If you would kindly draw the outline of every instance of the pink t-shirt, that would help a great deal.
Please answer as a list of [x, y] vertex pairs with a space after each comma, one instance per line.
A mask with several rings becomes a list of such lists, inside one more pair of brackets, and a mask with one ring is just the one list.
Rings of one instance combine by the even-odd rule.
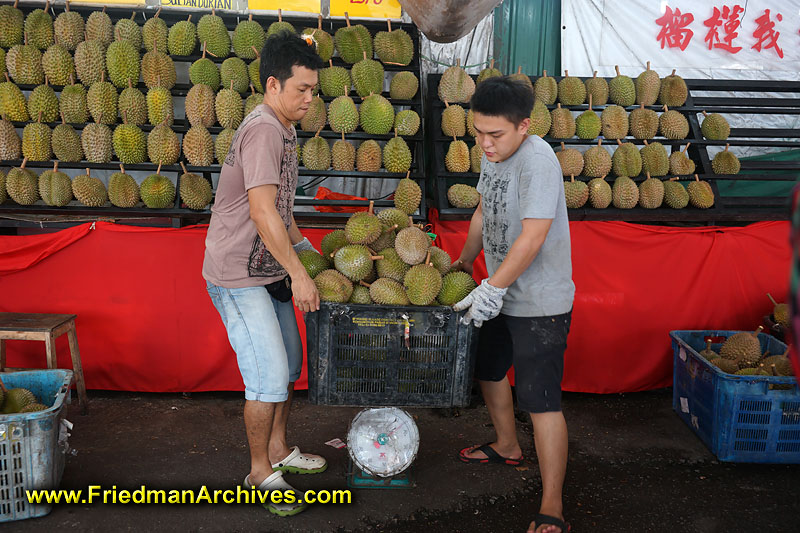
[[293, 126], [287, 127], [280, 122], [272, 109], [267, 104], [260, 104], [243, 121], [235, 133], [232, 144], [222, 167], [205, 244], [206, 248], [202, 273], [205, 279], [216, 285], [227, 288], [238, 288], [264, 285], [284, 278], [288, 274], [266, 248], [258, 235], [255, 224], [250, 217], [250, 209], [247, 190], [264, 185], [278, 185], [276, 207], [287, 229], [291, 225], [298, 171], [296, 132]]

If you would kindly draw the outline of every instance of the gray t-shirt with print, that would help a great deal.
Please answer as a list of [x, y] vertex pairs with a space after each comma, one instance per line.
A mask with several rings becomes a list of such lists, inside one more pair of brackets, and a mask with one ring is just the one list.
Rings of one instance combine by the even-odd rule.
[[538, 254], [531, 264], [508, 289], [501, 312], [510, 316], [529, 317], [550, 316], [566, 313], [572, 309], [575, 288], [572, 277], [570, 235], [561, 168], [553, 151], [547, 143], [537, 136], [529, 136], [512, 156], [503, 162], [493, 163], [483, 157], [479, 182], [477, 188], [482, 197], [483, 223], [483, 243], [489, 276], [494, 274], [521, 233], [523, 219], [552, 219], [552, 224]]

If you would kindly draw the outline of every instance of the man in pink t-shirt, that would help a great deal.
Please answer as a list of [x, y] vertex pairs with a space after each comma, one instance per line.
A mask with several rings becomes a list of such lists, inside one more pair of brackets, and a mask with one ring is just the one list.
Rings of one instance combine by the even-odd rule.
[[[314, 247], [301, 234], [293, 218], [294, 197], [298, 178], [297, 143], [293, 122], [301, 119], [308, 110], [321, 62], [313, 46], [293, 34], [280, 33], [269, 38], [261, 52], [260, 77], [265, 90], [264, 101], [245, 118], [237, 130], [222, 168], [207, 236], [203, 272], [209, 294], [225, 326], [245, 384], [244, 417], [252, 465], [243, 485], [264, 491], [294, 490], [283, 478], [283, 473], [318, 473], [328, 468], [324, 457], [303, 453], [287, 444], [286, 430], [294, 382], [299, 378], [302, 366], [302, 347], [292, 302], [304, 313], [319, 310], [319, 296], [316, 286], [299, 260], [297, 253]], [[301, 491], [294, 491], [293, 495], [284, 494], [283, 503], [265, 505], [271, 512], [283, 516], [297, 514], [307, 507]]]

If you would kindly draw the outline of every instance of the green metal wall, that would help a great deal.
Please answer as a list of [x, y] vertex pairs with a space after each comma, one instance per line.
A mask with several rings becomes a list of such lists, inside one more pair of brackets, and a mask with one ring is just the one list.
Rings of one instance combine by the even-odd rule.
[[531, 75], [539, 75], [544, 68], [551, 75], [558, 75], [561, 70], [560, 44], [561, 0], [504, 0], [502, 4], [495, 9], [494, 44], [494, 55], [498, 68], [505, 74], [516, 72], [518, 66], [522, 66], [522, 72]]

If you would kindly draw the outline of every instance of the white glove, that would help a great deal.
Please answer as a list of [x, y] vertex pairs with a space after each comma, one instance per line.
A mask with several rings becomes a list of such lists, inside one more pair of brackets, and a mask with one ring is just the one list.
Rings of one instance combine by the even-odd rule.
[[293, 245], [293, 247], [296, 253], [300, 253], [301, 251], [308, 250], [312, 250], [319, 253], [305, 236], [304, 239], [298, 243]]
[[503, 297], [507, 292], [508, 288], [498, 288], [488, 283], [488, 279], [484, 279], [479, 286], [475, 289], [465, 298], [453, 306], [454, 311], [460, 311], [469, 308], [466, 314], [461, 318], [461, 322], [465, 324], [473, 322], [476, 327], [481, 327], [484, 322], [496, 317], [499, 314], [503, 304]]

